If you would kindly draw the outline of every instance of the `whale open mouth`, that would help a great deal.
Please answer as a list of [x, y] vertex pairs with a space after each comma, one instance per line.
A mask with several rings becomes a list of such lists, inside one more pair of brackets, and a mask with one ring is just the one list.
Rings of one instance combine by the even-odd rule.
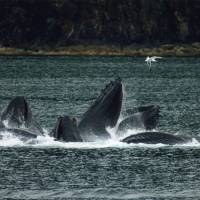
[[85, 114], [84, 113], [83, 119], [87, 117], [88, 116], [94, 116], [94, 118], [92, 120], [95, 118], [102, 121], [102, 120], [105, 121], [106, 125], [112, 127], [116, 125], [117, 121], [121, 111], [122, 101], [123, 94], [122, 87], [121, 79], [116, 79], [115, 81], [111, 81], [101, 92], [101, 93], [98, 97], [94, 103], [88, 110]]
[[0, 126], [1, 127], [2, 127], [18, 129], [18, 128], [25, 129], [34, 133], [37, 135], [42, 135], [43, 133], [43, 131], [41, 127], [36, 120], [32, 117], [32, 113], [27, 101], [26, 101], [25, 97], [22, 96], [18, 96], [13, 99], [10, 102], [6, 108], [3, 112], [1, 117], [1, 121], [2, 121], [4, 126], [3, 127], [1, 123]]
[[96, 127], [100, 126], [105, 128], [105, 126], [109, 126], [111, 127], [115, 126], [119, 117], [121, 111], [122, 103], [123, 92], [122, 87], [121, 79], [116, 79], [115, 81], [111, 81], [101, 92], [101, 93], [93, 104], [83, 116], [81, 121], [78, 127], [82, 127], [87, 125], [91, 126], [91, 125]]
[[120, 79], [116, 79], [115, 81], [110, 83], [105, 89], [103, 92], [104, 92], [104, 96], [102, 100], [101, 101], [101, 111], [103, 117], [103, 114], [106, 118], [106, 126], [114, 127], [115, 126], [117, 122], [121, 111], [123, 94], [122, 84]]
[[156, 126], [158, 122], [159, 118], [160, 108], [159, 106], [153, 105], [154, 106], [149, 106], [145, 109], [147, 110], [143, 109], [142, 119], [143, 118], [145, 128], [148, 130], [152, 130], [152, 129], [156, 128]]
[[79, 134], [78, 128], [77, 125], [76, 119], [72, 117], [72, 118], [68, 116], [62, 116], [64, 117], [59, 117], [54, 129], [51, 131], [50, 135], [54, 137], [57, 140], [65, 141], [70, 142], [81, 142], [82, 140]]
[[23, 96], [19, 96], [15, 98], [14, 98], [9, 104], [3, 113], [1, 119], [2, 121], [7, 120], [8, 122], [8, 126], [13, 127], [19, 127], [25, 125], [26, 122], [30, 119], [31, 119], [32, 115], [28, 107], [28, 105], [24, 97]]
[[[121, 80], [119, 78], [114, 81], [111, 81], [101, 92], [101, 93], [93, 104], [84, 114], [78, 126], [80, 130], [81, 134], [81, 136], [88, 133], [88, 132], [93, 133], [97, 136], [103, 138], [110, 138], [110, 134], [106, 131], [105, 127], [109, 126], [110, 127], [114, 127], [117, 123], [121, 110], [122, 104], [123, 92]], [[86, 138], [89, 137], [88, 134]]]

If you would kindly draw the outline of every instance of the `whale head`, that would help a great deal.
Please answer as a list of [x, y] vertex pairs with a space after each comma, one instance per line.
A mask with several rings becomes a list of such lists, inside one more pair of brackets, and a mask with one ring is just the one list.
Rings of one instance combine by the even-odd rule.
[[150, 105], [152, 106], [148, 106], [140, 107], [139, 106], [138, 111], [142, 113], [142, 120], [146, 129], [147, 130], [151, 130], [156, 127], [158, 122], [159, 118], [160, 107], [156, 105]]
[[116, 79], [115, 81], [111, 81], [102, 91], [100, 95], [97, 99], [93, 106], [96, 107], [97, 114], [101, 120], [101, 118], [105, 120], [106, 126], [114, 127], [116, 124], [118, 120], [121, 110], [122, 105], [123, 91], [122, 86], [121, 79]]
[[81, 121], [80, 122], [79, 127], [82, 131], [83, 129], [92, 130], [96, 135], [101, 136], [110, 137], [110, 136], [105, 130], [106, 126], [114, 127], [116, 124], [118, 120], [121, 110], [122, 104], [123, 92], [121, 80], [120, 78], [119, 78], [114, 81], [111, 81], [101, 92], [101, 93], [93, 104], [83, 116]]
[[18, 128], [27, 129], [25, 130], [34, 133], [32, 134], [39, 135], [43, 135], [43, 130], [39, 123], [35, 120], [33, 119], [31, 109], [30, 109], [26, 100], [25, 97], [21, 96], [17, 96], [9, 103], [7, 107], [3, 112], [2, 117], [1, 115], [1, 120], [6, 127], [7, 128]]
[[77, 122], [76, 118], [67, 116], [62, 116], [64, 117], [59, 117], [56, 124], [54, 129], [52, 131], [50, 135], [54, 137], [57, 140], [59, 140], [67, 142], [81, 142], [82, 140], [80, 136], [79, 135], [77, 124]]
[[127, 130], [140, 129], [152, 130], [153, 129], [157, 126], [159, 118], [159, 112], [160, 108], [159, 106], [151, 105], [150, 106], [146, 106], [138, 107], [136, 112], [131, 110], [128, 110], [128, 113], [132, 113], [126, 117], [119, 123], [117, 131], [117, 135], [121, 136], [125, 135], [124, 134]]
[[11, 127], [19, 127], [23, 125], [26, 125], [32, 118], [32, 114], [28, 106], [28, 104], [26, 100], [23, 96], [20, 96], [16, 97], [12, 100], [11, 101], [7, 107], [4, 111], [1, 117], [1, 120], [4, 121], [6, 120], [7, 121], [7, 125]]

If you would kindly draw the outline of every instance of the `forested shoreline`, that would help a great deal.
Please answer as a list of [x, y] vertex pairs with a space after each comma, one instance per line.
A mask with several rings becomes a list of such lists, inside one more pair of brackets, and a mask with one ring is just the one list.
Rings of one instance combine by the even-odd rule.
[[84, 50], [86, 45], [88, 49], [91, 45], [94, 53], [98, 54], [98, 46], [101, 48], [105, 47], [104, 52], [108, 52], [114, 48], [113, 52], [119, 51], [124, 55], [128, 48], [134, 55], [133, 50], [138, 52], [137, 48], [142, 46], [145, 52], [156, 48], [162, 50], [168, 48], [176, 52], [175, 48], [181, 47], [180, 51], [186, 52], [192, 50], [199, 54], [200, 30], [200, 1], [196, 0], [98, 0], [8, 0], [0, 0], [0, 55], [4, 50], [9, 52], [11, 48], [19, 52], [26, 51], [32, 52], [53, 51], [67, 52], [71, 50], [76, 53], [79, 52], [79, 47]]

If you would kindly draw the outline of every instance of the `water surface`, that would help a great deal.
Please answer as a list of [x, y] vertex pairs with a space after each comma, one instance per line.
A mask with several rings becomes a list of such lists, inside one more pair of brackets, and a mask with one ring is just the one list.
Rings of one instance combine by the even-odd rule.
[[[200, 144], [194, 141], [190, 144], [172, 147], [161, 145], [126, 145], [113, 140], [101, 143], [88, 144], [75, 143], [65, 144], [53, 141], [50, 137], [40, 138], [38, 144], [25, 144], [14, 138], [8, 140], [0, 141], [0, 197], [24, 199], [135, 199], [198, 199], [200, 195], [199, 189], [200, 181]], [[119, 76], [123, 79], [125, 94], [122, 115], [126, 110], [137, 106], [154, 104], [161, 105], [161, 116], [158, 130], [174, 134], [199, 135], [200, 127], [199, 121], [200, 117], [200, 58], [164, 58], [154, 65], [150, 71], [144, 62], [144, 58], [130, 57], [0, 57], [0, 109], [2, 110], [14, 96], [26, 96], [35, 117], [48, 132], [52, 129], [59, 115], [71, 115], [79, 117], [84, 113], [108, 82]], [[131, 130], [134, 134], [136, 130]]]

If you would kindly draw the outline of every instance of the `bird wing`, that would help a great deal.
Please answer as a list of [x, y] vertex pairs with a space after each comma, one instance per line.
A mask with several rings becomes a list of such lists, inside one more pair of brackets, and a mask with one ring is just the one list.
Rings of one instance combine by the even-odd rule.
[[153, 60], [157, 59], [161, 59], [163, 57], [155, 56], [154, 56], [150, 58], [154, 59]]

